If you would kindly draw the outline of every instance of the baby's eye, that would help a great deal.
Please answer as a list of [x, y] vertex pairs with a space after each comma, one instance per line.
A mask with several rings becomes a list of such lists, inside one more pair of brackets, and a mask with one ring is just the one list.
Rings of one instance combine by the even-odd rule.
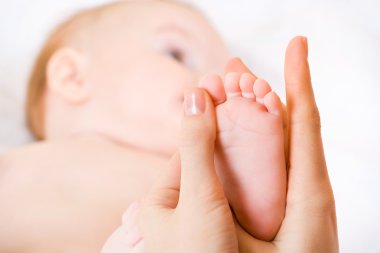
[[184, 63], [185, 61], [185, 56], [183, 51], [178, 49], [172, 49], [168, 50], [167, 54], [175, 60], [181, 63]]

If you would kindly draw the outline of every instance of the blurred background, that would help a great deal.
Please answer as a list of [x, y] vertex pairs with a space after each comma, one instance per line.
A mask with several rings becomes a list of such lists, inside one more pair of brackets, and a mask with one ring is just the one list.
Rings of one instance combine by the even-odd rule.
[[[303, 35], [308, 37], [309, 45], [309, 56], [314, 88], [322, 119], [322, 129], [328, 166], [336, 198], [341, 253], [380, 253], [380, 243], [378, 237], [380, 233], [380, 82], [378, 76], [380, 72], [380, 0], [322, 0], [318, 1], [306, 0], [268, 0], [264, 1], [250, 0], [223, 1], [213, 0], [187, 0], [204, 12], [226, 40], [233, 54], [242, 57], [257, 75], [267, 79], [284, 100], [283, 62], [287, 43], [294, 35]], [[26, 81], [35, 57], [48, 34], [57, 24], [77, 9], [108, 2], [104, 0], [67, 0], [63, 1], [41, 0], [0, 0], [1, 5], [0, 12], [0, 152], [33, 141], [24, 125], [23, 105]]]

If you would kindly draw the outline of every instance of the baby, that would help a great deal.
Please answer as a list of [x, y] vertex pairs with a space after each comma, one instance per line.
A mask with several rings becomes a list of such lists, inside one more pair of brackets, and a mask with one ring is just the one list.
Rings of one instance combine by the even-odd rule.
[[37, 59], [29, 84], [27, 98], [27, 113], [29, 126], [36, 138], [43, 141], [5, 153], [0, 156], [1, 180], [0, 199], [3, 204], [0, 213], [0, 252], [46, 252], [59, 251], [98, 252], [106, 238], [118, 224], [122, 213], [133, 200], [143, 197], [177, 148], [184, 89], [198, 85], [206, 89], [212, 97], [216, 105], [218, 129], [215, 162], [228, 199], [238, 221], [248, 232], [259, 239], [270, 240], [275, 236], [284, 216], [286, 196], [286, 174], [281, 100], [264, 80], [240, 71], [238, 59], [231, 59], [226, 66], [223, 80], [216, 73], [220, 73], [229, 56], [222, 39], [199, 12], [185, 4], [168, 1], [131, 1], [114, 3], [80, 12], [58, 27], [49, 38]]

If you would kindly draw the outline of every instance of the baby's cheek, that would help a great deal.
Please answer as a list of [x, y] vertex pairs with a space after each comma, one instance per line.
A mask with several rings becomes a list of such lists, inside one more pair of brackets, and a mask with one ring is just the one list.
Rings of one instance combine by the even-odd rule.
[[177, 109], [171, 113], [167, 119], [165, 128], [166, 136], [166, 148], [172, 150], [177, 148], [181, 123], [182, 113], [182, 111]]

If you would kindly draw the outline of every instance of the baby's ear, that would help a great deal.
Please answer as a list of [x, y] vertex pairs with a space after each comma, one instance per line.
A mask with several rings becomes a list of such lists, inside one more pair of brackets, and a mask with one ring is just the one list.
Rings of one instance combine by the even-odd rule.
[[85, 76], [84, 74], [86, 66], [85, 62], [85, 56], [76, 50], [71, 48], [61, 48], [54, 53], [50, 59], [47, 66], [47, 87], [49, 91], [55, 93], [64, 99], [68, 102], [73, 103], [81, 103], [87, 100], [90, 92], [88, 84], [85, 81]]

